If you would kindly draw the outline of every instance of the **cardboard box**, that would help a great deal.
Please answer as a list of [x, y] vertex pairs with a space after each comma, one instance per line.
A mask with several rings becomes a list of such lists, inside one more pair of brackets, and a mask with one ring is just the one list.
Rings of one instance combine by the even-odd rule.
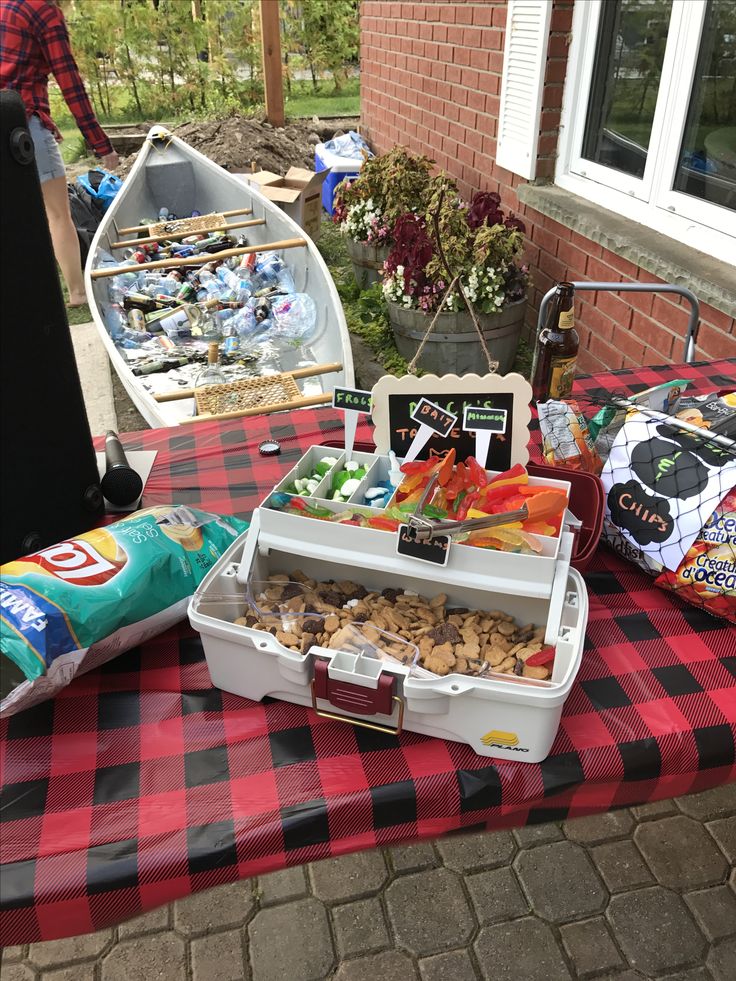
[[302, 168], [291, 167], [284, 177], [267, 171], [246, 175], [248, 182], [254, 185], [271, 201], [275, 203], [303, 228], [306, 233], [315, 241], [320, 235], [322, 211], [321, 206], [321, 195], [322, 185], [327, 175], [326, 171], [316, 173]]

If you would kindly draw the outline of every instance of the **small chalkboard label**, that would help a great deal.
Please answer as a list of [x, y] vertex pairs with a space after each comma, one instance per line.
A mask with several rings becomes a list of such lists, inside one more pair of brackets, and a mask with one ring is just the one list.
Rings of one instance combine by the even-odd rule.
[[437, 536], [428, 541], [418, 541], [410, 537], [409, 527], [403, 524], [399, 529], [397, 537], [397, 554], [444, 567], [448, 563], [451, 540], [449, 536]]
[[507, 426], [507, 410], [475, 406], [465, 406], [463, 417], [463, 428], [468, 431], [484, 430], [494, 433], [505, 434]]
[[411, 415], [412, 420], [419, 424], [427, 427], [442, 437], [447, 437], [457, 422], [457, 416], [445, 410], [440, 406], [422, 397]]
[[349, 410], [365, 414], [370, 414], [372, 410], [372, 393], [369, 391], [335, 387], [333, 394], [333, 407], [344, 411]]

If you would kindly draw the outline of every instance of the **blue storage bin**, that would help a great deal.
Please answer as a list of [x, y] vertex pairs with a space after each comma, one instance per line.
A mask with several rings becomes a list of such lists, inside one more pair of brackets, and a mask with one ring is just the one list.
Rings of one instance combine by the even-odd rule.
[[357, 177], [362, 166], [362, 159], [352, 159], [340, 157], [325, 148], [324, 144], [316, 144], [315, 149], [315, 172], [330, 170], [322, 186], [322, 206], [328, 214], [332, 215], [334, 210], [333, 202], [335, 190], [339, 183], [347, 177], [352, 178]]

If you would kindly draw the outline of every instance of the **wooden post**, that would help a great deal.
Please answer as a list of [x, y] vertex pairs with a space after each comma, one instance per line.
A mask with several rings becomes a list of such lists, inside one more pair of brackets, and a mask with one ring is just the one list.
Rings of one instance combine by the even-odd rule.
[[285, 122], [282, 75], [279, 13], [279, 0], [260, 0], [261, 36], [266, 112], [268, 122], [275, 127], [283, 127]]

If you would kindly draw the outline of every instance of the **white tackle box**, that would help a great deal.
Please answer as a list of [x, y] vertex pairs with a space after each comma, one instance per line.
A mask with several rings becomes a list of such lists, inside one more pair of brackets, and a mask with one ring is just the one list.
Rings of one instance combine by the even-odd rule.
[[[255, 700], [269, 696], [312, 707], [332, 718], [389, 731], [408, 730], [466, 743], [481, 756], [537, 762], [547, 757], [559, 726], [562, 708], [580, 667], [588, 612], [587, 592], [581, 575], [569, 565], [574, 535], [564, 526], [559, 537], [544, 539], [541, 554], [516, 554], [454, 544], [444, 568], [397, 553], [395, 533], [319, 520], [271, 509], [271, 493], [254, 514], [250, 529], [235, 542], [205, 578], [189, 605], [190, 624], [200, 632], [212, 681], [216, 687]], [[298, 569], [315, 580], [350, 580], [370, 590], [401, 588], [431, 598], [439, 593], [447, 594], [447, 605], [489, 611], [500, 608], [521, 623], [546, 624], [545, 641], [555, 647], [553, 674], [548, 682], [510, 675], [419, 677], [406, 665], [314, 646], [305, 656], [281, 644], [273, 634], [233, 623], [248, 612], [245, 583]], [[344, 454], [329, 447], [313, 447], [273, 491], [280, 493], [297, 477], [313, 472], [315, 463], [323, 456], [337, 456], [336, 470], [344, 464]], [[371, 468], [355, 497], [388, 469], [388, 459], [377, 454], [352, 454]], [[355, 506], [313, 498], [308, 499], [334, 510]], [[328, 473], [317, 491], [323, 493], [331, 481]]]

